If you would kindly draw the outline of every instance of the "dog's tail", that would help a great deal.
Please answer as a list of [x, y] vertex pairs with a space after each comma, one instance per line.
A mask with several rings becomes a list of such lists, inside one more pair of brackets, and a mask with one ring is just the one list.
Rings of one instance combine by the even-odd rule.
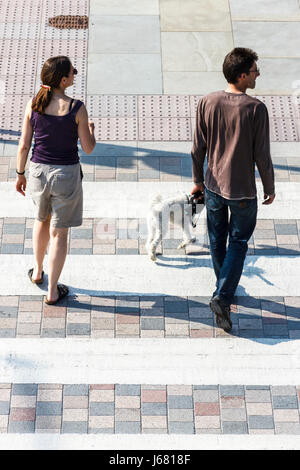
[[163, 199], [161, 194], [157, 193], [158, 194], [153, 195], [150, 200], [149, 203], [149, 207], [152, 208], [157, 204], [163, 200], [161, 199]]

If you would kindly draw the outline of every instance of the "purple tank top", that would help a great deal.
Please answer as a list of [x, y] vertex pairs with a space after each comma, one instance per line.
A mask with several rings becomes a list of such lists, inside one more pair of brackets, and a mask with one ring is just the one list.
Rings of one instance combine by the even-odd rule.
[[[78, 110], [83, 103], [78, 100], [68, 114], [61, 116], [57, 116], [45, 114], [40, 114], [34, 111], [32, 111], [30, 120], [34, 131], [34, 143], [31, 160], [36, 163], [52, 164], [57, 165], [69, 165], [79, 163], [77, 141], [78, 143], [78, 126], [75, 119]], [[73, 105], [71, 101], [70, 106]]]

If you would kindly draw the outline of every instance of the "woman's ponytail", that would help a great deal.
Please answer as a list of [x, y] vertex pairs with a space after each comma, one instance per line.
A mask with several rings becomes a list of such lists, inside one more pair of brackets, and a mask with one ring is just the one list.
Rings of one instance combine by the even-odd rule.
[[46, 107], [50, 104], [51, 99], [53, 95], [53, 89], [58, 89], [60, 85], [62, 77], [68, 77], [71, 70], [71, 62], [69, 58], [65, 56], [56, 56], [48, 59], [44, 64], [42, 68], [41, 75], [41, 79], [42, 83], [41, 88], [33, 99], [32, 102], [32, 110], [37, 112], [44, 115]]
[[40, 114], [44, 114], [46, 108], [49, 104], [51, 100], [52, 96], [52, 91], [50, 86], [48, 86], [42, 85], [41, 88], [37, 94], [33, 99], [32, 104], [32, 110], [37, 112]]

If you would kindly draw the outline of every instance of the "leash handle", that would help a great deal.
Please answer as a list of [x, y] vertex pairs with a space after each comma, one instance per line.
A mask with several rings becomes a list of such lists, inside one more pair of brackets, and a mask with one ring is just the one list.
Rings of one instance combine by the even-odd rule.
[[196, 204], [195, 199], [201, 198], [200, 199], [200, 200], [196, 202], [200, 204], [204, 204], [204, 192], [198, 191], [194, 193], [191, 196], [191, 202], [195, 204]]

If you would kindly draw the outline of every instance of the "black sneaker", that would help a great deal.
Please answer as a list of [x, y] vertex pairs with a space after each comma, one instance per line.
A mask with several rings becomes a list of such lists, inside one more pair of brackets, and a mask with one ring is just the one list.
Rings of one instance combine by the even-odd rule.
[[215, 314], [217, 326], [227, 332], [231, 331], [232, 327], [232, 323], [230, 317], [230, 307], [223, 302], [220, 298], [219, 296], [214, 296], [211, 300], [209, 305], [213, 313]]

